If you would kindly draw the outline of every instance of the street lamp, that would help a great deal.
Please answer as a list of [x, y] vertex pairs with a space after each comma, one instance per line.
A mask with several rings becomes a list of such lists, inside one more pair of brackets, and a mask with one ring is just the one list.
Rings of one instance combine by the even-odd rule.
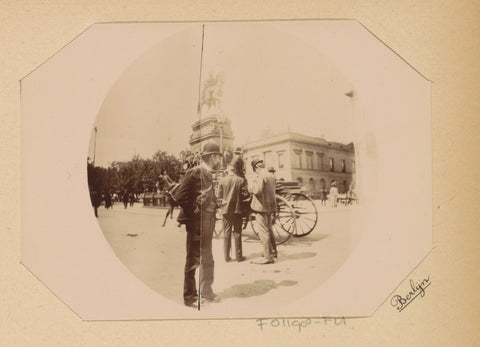
[[363, 136], [363, 133], [358, 134], [365, 125], [363, 121], [362, 112], [360, 112], [358, 102], [358, 94], [355, 90], [351, 90], [343, 95], [347, 96], [350, 100], [351, 108], [351, 118], [355, 136], [353, 140], [354, 144], [354, 159], [355, 165], [352, 169], [352, 180], [357, 198], [359, 197], [365, 202], [365, 198], [363, 195], [363, 190], [362, 188], [365, 183], [359, 182], [363, 177], [360, 169], [363, 159], [363, 154], [365, 146], [364, 141], [359, 141], [359, 136]]

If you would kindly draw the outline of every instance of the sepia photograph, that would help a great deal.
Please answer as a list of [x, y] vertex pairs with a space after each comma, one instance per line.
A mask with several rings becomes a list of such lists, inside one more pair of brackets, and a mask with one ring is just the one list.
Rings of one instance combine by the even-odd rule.
[[[357, 204], [352, 100], [354, 93], [351, 85], [337, 68], [312, 47], [264, 23], [252, 23], [248, 25], [205, 25], [178, 33], [139, 56], [122, 74], [109, 91], [98, 113], [91, 138], [88, 163], [88, 182], [93, 206], [102, 232], [117, 256], [133, 274], [150, 287], [170, 300], [204, 310], [221, 302], [234, 312], [235, 307], [275, 307], [279, 299], [286, 303], [306, 294], [328, 279], [342, 264], [356, 245], [355, 227], [351, 225], [351, 211]], [[184, 213], [194, 202], [201, 211], [199, 220], [182, 220]], [[254, 192], [259, 175], [271, 188], [266, 196]], [[198, 189], [191, 186], [194, 167], [204, 169], [211, 178], [198, 174]], [[195, 201], [210, 190], [215, 204]], [[195, 230], [202, 235], [202, 243], [195, 244], [189, 237]], [[192, 200], [181, 204], [183, 188]], [[261, 217], [269, 218], [269, 224], [259, 224]], [[271, 245], [266, 247], [264, 238], [270, 238]]]
[[[431, 249], [431, 188], [417, 177], [430, 178], [429, 82], [375, 38], [356, 21], [293, 21], [289, 22], [148, 23], [98, 24], [91, 27], [50, 60], [22, 80], [22, 100], [27, 134], [38, 130], [38, 114], [58, 114], [69, 130], [62, 135], [75, 149], [54, 163], [64, 165], [74, 157], [67, 181], [75, 180], [75, 187], [69, 186], [76, 207], [62, 215], [75, 224], [55, 254], [39, 259], [38, 232], [26, 225], [22, 261], [83, 319], [229, 318], [327, 316], [369, 316]], [[45, 94], [52, 96], [61, 90], [69, 96], [53, 108]], [[73, 266], [78, 276], [72, 282], [62, 283], [67, 266]], [[34, 145], [26, 144], [26, 165], [35, 165]], [[416, 166], [418, 173], [399, 172], [403, 165]], [[55, 272], [50, 266], [55, 259], [64, 261]], [[62, 84], [51, 81], [62, 70]], [[404, 235], [412, 235], [417, 241], [413, 247]], [[399, 129], [409, 136], [392, 137]], [[27, 175], [24, 183], [37, 186]], [[399, 271], [392, 273], [389, 263]]]

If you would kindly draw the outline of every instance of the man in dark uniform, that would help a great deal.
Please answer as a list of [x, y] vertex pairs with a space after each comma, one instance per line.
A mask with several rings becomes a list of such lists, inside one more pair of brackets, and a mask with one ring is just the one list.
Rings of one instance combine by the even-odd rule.
[[[211, 302], [219, 302], [220, 298], [213, 292], [212, 287], [214, 279], [214, 261], [212, 253], [212, 240], [215, 224], [215, 215], [217, 203], [213, 185], [212, 173], [220, 166], [222, 156], [218, 145], [210, 142], [205, 144], [202, 154], [202, 162], [197, 166], [187, 171], [174, 196], [175, 200], [181, 208], [178, 218], [179, 223], [186, 225], [187, 236], [186, 245], [186, 261], [184, 273], [184, 305], [194, 307], [199, 297]], [[196, 270], [200, 265], [200, 293], [197, 293], [195, 274]]]

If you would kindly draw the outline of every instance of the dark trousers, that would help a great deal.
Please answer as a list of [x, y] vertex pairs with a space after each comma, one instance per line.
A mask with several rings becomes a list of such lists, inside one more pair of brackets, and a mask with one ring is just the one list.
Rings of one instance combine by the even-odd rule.
[[237, 260], [242, 257], [242, 242], [241, 238], [242, 224], [242, 214], [224, 214], [223, 217], [223, 225], [225, 233], [224, 238], [224, 254], [225, 260], [230, 260], [231, 238], [232, 232], [233, 230], [233, 234], [235, 246], [235, 255]]
[[214, 262], [212, 252], [212, 239], [215, 223], [215, 212], [203, 212], [201, 216], [197, 216], [186, 224], [187, 235], [186, 246], [186, 261], [184, 273], [184, 299], [185, 303], [190, 303], [194, 301], [197, 296], [197, 292], [195, 276], [196, 269], [200, 267], [199, 273], [200, 281], [200, 292], [201, 296], [206, 297], [213, 295], [212, 285], [214, 280]]

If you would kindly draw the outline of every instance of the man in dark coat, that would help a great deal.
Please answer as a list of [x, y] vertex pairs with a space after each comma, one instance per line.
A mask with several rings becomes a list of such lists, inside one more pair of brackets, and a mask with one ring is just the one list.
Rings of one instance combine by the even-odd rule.
[[112, 199], [110, 191], [108, 191], [105, 196], [105, 208], [107, 209], [113, 207], [112, 203]]
[[247, 200], [249, 196], [246, 180], [240, 176], [241, 173], [231, 167], [227, 176], [223, 177], [219, 184], [218, 197], [223, 199], [224, 203], [222, 207], [224, 233], [224, 253], [225, 261], [228, 262], [231, 260], [230, 253], [232, 228], [234, 237], [236, 261], [241, 262], [246, 259], [242, 254], [242, 244], [241, 237], [242, 225], [243, 201]]
[[243, 178], [245, 178], [245, 164], [243, 158], [242, 149], [238, 146], [233, 153], [233, 157], [231, 162], [231, 166], [237, 171], [239, 176]]
[[[175, 200], [181, 208], [178, 218], [179, 223], [186, 225], [187, 236], [186, 245], [186, 261], [184, 273], [184, 304], [187, 306], [196, 307], [199, 297], [211, 302], [219, 302], [220, 298], [213, 292], [212, 287], [214, 279], [214, 261], [212, 253], [212, 240], [215, 224], [215, 217], [217, 202], [214, 190], [212, 173], [220, 166], [222, 156], [218, 145], [214, 143], [206, 143], [203, 149], [201, 164], [187, 171], [174, 196]], [[200, 293], [197, 293], [195, 274], [196, 270], [200, 265]]]
[[123, 194], [122, 200], [124, 205], [124, 208], [127, 209], [129, 198], [129, 193], [126, 189]]
[[100, 205], [101, 204], [100, 197], [96, 190], [91, 187], [89, 187], [90, 189], [90, 197], [92, 205], [94, 208], [95, 217], [98, 217], [98, 208]]

